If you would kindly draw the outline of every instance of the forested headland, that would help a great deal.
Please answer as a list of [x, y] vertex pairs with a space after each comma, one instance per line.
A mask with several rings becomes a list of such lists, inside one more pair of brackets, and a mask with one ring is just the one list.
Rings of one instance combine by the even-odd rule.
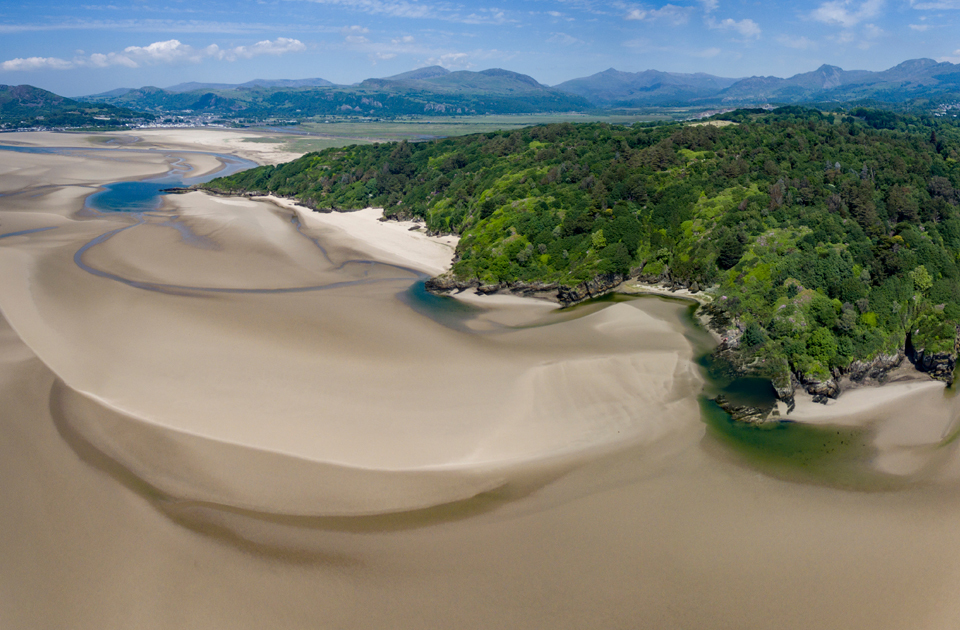
[[381, 205], [387, 217], [422, 218], [430, 230], [461, 235], [452, 273], [434, 283], [437, 287], [524, 288], [554, 289], [568, 303], [631, 276], [709, 292], [715, 321], [732, 331], [730, 344], [740, 370], [770, 378], [786, 398], [793, 378], [822, 396], [836, 396], [840, 374], [867, 375], [905, 355], [938, 378], [952, 380], [960, 315], [960, 129], [949, 121], [861, 109], [837, 114], [788, 106], [773, 111], [741, 110], [717, 117], [709, 124], [634, 125], [560, 124], [426, 142], [354, 146], [308, 154], [289, 164], [261, 167], [209, 182], [204, 188], [225, 193], [271, 193], [294, 198], [313, 208], [344, 210]]

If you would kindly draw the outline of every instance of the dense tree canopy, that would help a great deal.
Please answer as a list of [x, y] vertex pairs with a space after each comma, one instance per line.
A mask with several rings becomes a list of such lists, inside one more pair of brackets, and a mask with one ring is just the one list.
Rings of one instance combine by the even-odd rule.
[[827, 374], [830, 369], [902, 348], [910, 332], [913, 344], [930, 352], [952, 351], [960, 314], [960, 170], [957, 163], [960, 129], [947, 122], [860, 110], [838, 115], [790, 106], [772, 111], [738, 110], [708, 124], [611, 126], [606, 124], [557, 124], [428, 142], [355, 146], [309, 154], [289, 164], [254, 169], [212, 182], [209, 187], [225, 191], [268, 191], [297, 198], [316, 207], [349, 208], [383, 206], [387, 215], [421, 216], [432, 230], [461, 234], [454, 274], [488, 283], [543, 280], [572, 286], [599, 275], [641, 268], [643, 274], [711, 288], [725, 313], [745, 324], [749, 352], [806, 373]]

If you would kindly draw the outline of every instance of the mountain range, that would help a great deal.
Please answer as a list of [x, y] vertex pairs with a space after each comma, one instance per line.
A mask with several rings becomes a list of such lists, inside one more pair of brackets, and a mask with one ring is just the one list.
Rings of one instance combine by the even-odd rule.
[[392, 76], [368, 79], [353, 85], [338, 85], [321, 78], [290, 80], [255, 80], [240, 84], [210, 83], [183, 83], [163, 89], [150, 86], [134, 89], [124, 88], [71, 100], [29, 86], [3, 87], [2, 121], [8, 125], [28, 126], [32, 120], [50, 121], [52, 116], [68, 115], [73, 118], [56, 118], [59, 124], [78, 120], [80, 126], [104, 119], [128, 120], [140, 115], [210, 115], [240, 122], [280, 118], [299, 119], [321, 116], [390, 118], [395, 116], [513, 114], [666, 107], [735, 108], [769, 104], [832, 103], [871, 103], [903, 108], [916, 107], [928, 111], [938, 104], [960, 101], [960, 64], [915, 58], [883, 71], [846, 70], [829, 64], [788, 78], [761, 76], [741, 78], [721, 77], [703, 73], [686, 74], [656, 71], [625, 72], [612, 69], [550, 87], [527, 75], [501, 69], [451, 71], [435, 65]]
[[688, 106], [692, 105], [719, 106], [757, 105], [771, 103], [844, 102], [868, 100], [890, 103], [901, 103], [916, 99], [957, 92], [960, 88], [960, 65], [926, 59], [908, 60], [884, 71], [845, 70], [836, 66], [824, 65], [815, 70], [785, 78], [762, 76], [734, 79], [699, 73], [693, 74], [666, 73], [654, 70], [632, 73], [610, 69], [591, 76], [568, 81], [555, 86], [559, 90], [582, 96], [598, 107]]
[[663, 72], [655, 70], [648, 70], [641, 72], [624, 72], [611, 68], [605, 71], [586, 77], [570, 80], [555, 86], [559, 90], [582, 96], [598, 107], [629, 107], [668, 104], [678, 104], [710, 98], [737, 83], [740, 79], [719, 77], [703, 73], [688, 74]]
[[237, 119], [288, 118], [305, 118], [315, 116], [359, 116], [386, 117], [410, 115], [501, 114], [576, 111], [592, 108], [591, 102], [581, 96], [543, 85], [529, 76], [501, 69], [454, 72], [435, 66], [384, 78], [369, 79], [352, 86], [335, 85], [322, 79], [295, 81], [255, 81], [238, 85], [207, 84], [197, 89], [194, 84], [182, 84], [165, 89], [154, 87], [113, 91], [82, 98], [87, 101], [110, 104], [159, 114], [180, 113], [204, 113]]

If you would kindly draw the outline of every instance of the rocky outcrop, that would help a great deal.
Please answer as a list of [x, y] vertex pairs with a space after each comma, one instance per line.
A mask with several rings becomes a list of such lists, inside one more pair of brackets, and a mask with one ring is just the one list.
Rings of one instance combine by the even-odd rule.
[[429, 279], [425, 283], [425, 288], [429, 291], [435, 293], [448, 293], [454, 291], [462, 291], [480, 286], [480, 282], [476, 278], [464, 281], [457, 278], [453, 274], [448, 272]]
[[950, 385], [953, 381], [953, 377], [957, 359], [956, 354], [947, 352], [927, 353], [923, 350], [914, 353], [910, 358], [915, 367], [919, 371], [928, 373], [932, 378], [946, 382]]
[[878, 384], [882, 382], [888, 373], [900, 366], [905, 356], [903, 352], [891, 355], [879, 355], [871, 361], [855, 361], [848, 365], [844, 372], [853, 384]]
[[510, 294], [525, 297], [536, 297], [549, 299], [558, 302], [565, 307], [611, 292], [623, 282], [623, 276], [616, 274], [600, 276], [574, 287], [567, 287], [554, 283], [537, 281], [533, 282], [507, 282], [491, 284], [483, 284], [476, 278], [465, 280], [457, 278], [453, 273], [449, 272], [427, 280], [425, 284], [427, 290], [434, 293], [443, 293], [458, 292], [473, 288], [479, 294]]
[[527, 297], [551, 297], [557, 294], [560, 287], [557, 283], [531, 282], [517, 282], [513, 283], [509, 283], [506, 288], [511, 294]]
[[854, 361], [845, 368], [834, 368], [831, 379], [809, 374], [797, 373], [795, 378], [805, 391], [814, 397], [814, 402], [826, 403], [830, 399], [836, 399], [845, 388], [863, 386], [876, 386], [885, 382], [887, 375], [901, 366], [906, 354], [902, 351], [896, 354], [888, 355], [880, 355], [869, 361]]
[[607, 274], [600, 275], [575, 287], [558, 286], [557, 291], [557, 298], [560, 303], [565, 306], [569, 306], [586, 300], [604, 295], [612, 291], [623, 282], [626, 278], [619, 274]]
[[731, 402], [725, 395], [719, 395], [713, 400], [717, 405], [727, 413], [728, 413], [735, 422], [758, 426], [769, 424], [777, 423], [782, 420], [778, 410], [774, 407], [757, 407], [745, 405], [738, 405]]
[[797, 378], [807, 393], [813, 396], [813, 401], [825, 404], [830, 399], [835, 399], [841, 394], [841, 388], [838, 382], [835, 378], [829, 378], [825, 379], [814, 376], [802, 374], [798, 374]]
[[415, 215], [409, 210], [404, 208], [393, 212], [389, 214], [384, 213], [378, 220], [382, 222], [395, 221], [399, 222], [404, 221], [412, 221], [422, 223], [423, 219]]
[[957, 326], [956, 333], [954, 340], [953, 352], [929, 352], [922, 348], [914, 347], [912, 335], [908, 334], [906, 342], [906, 355], [917, 370], [929, 374], [932, 378], [952, 384], [954, 379], [954, 370], [956, 366], [957, 357], [960, 352], [960, 326]]
[[466, 280], [459, 279], [449, 272], [425, 281], [425, 286], [428, 291], [435, 293], [443, 293], [458, 292], [473, 288], [478, 293], [486, 295], [497, 294], [510, 294], [525, 297], [539, 297], [558, 301], [557, 296], [559, 285], [555, 283], [535, 282], [521, 282], [486, 284], [481, 283], [477, 278]]
[[771, 379], [771, 383], [776, 393], [778, 400], [783, 401], [787, 406], [787, 413], [792, 412], [795, 408], [795, 393], [797, 384], [796, 380], [788, 370], [784, 370]]

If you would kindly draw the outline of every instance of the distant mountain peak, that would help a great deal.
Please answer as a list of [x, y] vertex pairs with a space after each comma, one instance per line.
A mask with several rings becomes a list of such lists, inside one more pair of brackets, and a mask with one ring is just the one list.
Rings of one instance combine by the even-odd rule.
[[450, 74], [449, 70], [441, 66], [434, 65], [420, 68], [380, 79], [382, 81], [394, 81], [417, 80], [423, 80]]
[[481, 71], [478, 73], [487, 76], [508, 78], [537, 87], [541, 87], [541, 84], [532, 77], [528, 75], [523, 74], [499, 68], [493, 68]]
[[936, 65], [939, 63], [931, 58], [919, 58], [917, 59], [907, 60], [894, 67], [897, 68], [924, 68]]

